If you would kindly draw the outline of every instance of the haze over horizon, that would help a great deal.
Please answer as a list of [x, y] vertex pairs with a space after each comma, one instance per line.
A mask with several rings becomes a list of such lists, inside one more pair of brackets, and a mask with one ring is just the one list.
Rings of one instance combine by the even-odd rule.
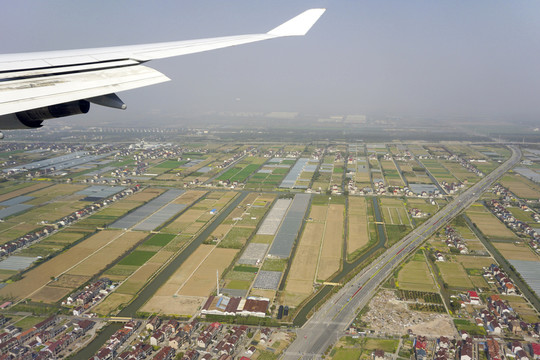
[[114, 46], [264, 32], [309, 8], [324, 7], [328, 10], [305, 37], [280, 39], [175, 58], [151, 61], [148, 65], [171, 78], [171, 82], [120, 93], [129, 110], [120, 111], [94, 106], [88, 116], [67, 118], [63, 122], [97, 124], [101, 122], [140, 123], [152, 119], [152, 126], [159, 126], [160, 119], [168, 123], [175, 119], [213, 112], [255, 112], [292, 111], [313, 114], [365, 114], [369, 116], [397, 116], [402, 118], [465, 119], [479, 120], [534, 121], [540, 117], [537, 95], [540, 91], [540, 63], [536, 60], [540, 50], [540, 22], [536, 21], [540, 4], [536, 2], [477, 1], [473, 3], [417, 1], [408, 2], [392, 1], [333, 2], [328, 0], [256, 2], [242, 0], [227, 2], [213, 0], [204, 2], [174, 1], [153, 2], [133, 1], [110, 1], [76, 2], [65, 0], [50, 2], [32, 1], [10, 2], [3, 7], [4, 19], [1, 25], [3, 53], [9, 53]]

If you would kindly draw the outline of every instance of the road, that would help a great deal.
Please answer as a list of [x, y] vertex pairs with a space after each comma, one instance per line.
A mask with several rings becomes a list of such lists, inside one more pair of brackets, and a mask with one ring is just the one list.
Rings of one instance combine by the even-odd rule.
[[478, 199], [495, 181], [520, 161], [521, 151], [515, 146], [510, 146], [512, 153], [511, 158], [466, 191], [459, 195], [436, 214], [389, 249], [358, 274], [323, 305], [313, 315], [297, 333], [297, 338], [283, 354], [282, 359], [287, 360], [310, 359], [321, 359], [325, 351], [342, 336], [343, 332], [353, 320], [360, 309], [364, 307], [375, 293], [379, 286], [409, 254], [413, 252], [440, 227], [452, 219]]

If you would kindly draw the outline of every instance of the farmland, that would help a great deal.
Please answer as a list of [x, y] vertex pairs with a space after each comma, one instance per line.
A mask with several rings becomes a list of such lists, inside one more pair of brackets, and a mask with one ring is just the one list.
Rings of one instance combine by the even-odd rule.
[[[117, 230], [99, 232], [61, 254], [29, 271], [22, 280], [9, 284], [0, 290], [0, 296], [14, 298], [30, 298], [47, 302], [52, 302], [56, 301], [73, 289], [79, 286], [90, 278], [93, 274], [97, 274], [99, 270], [118, 257], [130, 247], [146, 235], [139, 233], [127, 233]], [[64, 274], [71, 277], [69, 284], [58, 287], [56, 282], [50, 278], [59, 278]]]
[[312, 206], [309, 215], [311, 220], [305, 225], [304, 230], [302, 234], [288, 275], [285, 289], [286, 293], [285, 298], [285, 302], [294, 306], [299, 304], [303, 299], [313, 292], [313, 285], [317, 268], [317, 262], [312, 260], [317, 258], [319, 254], [322, 238], [324, 231], [324, 224], [326, 217], [327, 206]]
[[436, 292], [437, 289], [423, 254], [418, 252], [414, 257], [401, 268], [398, 274], [397, 279], [398, 289], [409, 290], [431, 292]]
[[510, 173], [504, 176], [503, 176], [500, 182], [502, 185], [506, 187], [517, 196], [523, 199], [536, 199], [540, 198], [540, 185], [533, 182], [529, 180], [518, 174]]
[[472, 205], [466, 212], [467, 215], [472, 221], [480, 230], [485, 235], [490, 238], [495, 239], [517, 239], [516, 235], [510, 230], [494, 215], [489, 212], [484, 206], [480, 205]]
[[344, 207], [343, 205], [331, 204], [328, 208], [325, 221], [325, 225], [322, 248], [319, 256], [319, 260], [317, 272], [317, 279], [323, 281], [329, 279], [331, 275], [338, 271], [340, 267], [343, 242]]
[[466, 290], [472, 288], [473, 286], [464, 268], [460, 263], [452, 262], [437, 262], [437, 266], [439, 269], [444, 282], [448, 284], [449, 287], [462, 289]]
[[367, 225], [367, 206], [365, 198], [355, 197], [349, 198], [348, 217], [348, 227], [349, 225], [347, 240], [347, 251], [349, 256], [369, 243], [369, 235]]

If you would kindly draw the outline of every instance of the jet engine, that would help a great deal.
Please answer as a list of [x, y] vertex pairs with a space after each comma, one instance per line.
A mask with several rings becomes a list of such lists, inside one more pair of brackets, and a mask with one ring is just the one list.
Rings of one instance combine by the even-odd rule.
[[71, 102], [53, 105], [45, 107], [29, 110], [7, 115], [0, 116], [0, 129], [18, 129], [37, 128], [42, 127], [43, 120], [87, 113], [90, 107], [90, 102], [86, 100], [78, 100]]

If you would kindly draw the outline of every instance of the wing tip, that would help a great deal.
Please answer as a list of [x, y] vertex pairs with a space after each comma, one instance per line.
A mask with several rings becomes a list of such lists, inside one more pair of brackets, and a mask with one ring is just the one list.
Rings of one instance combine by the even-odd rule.
[[295, 17], [282, 24], [275, 28], [271, 30], [266, 34], [271, 35], [278, 37], [285, 36], [302, 36], [306, 34], [311, 28], [319, 19], [323, 14], [327, 10], [324, 8], [313, 8], [303, 12]]

